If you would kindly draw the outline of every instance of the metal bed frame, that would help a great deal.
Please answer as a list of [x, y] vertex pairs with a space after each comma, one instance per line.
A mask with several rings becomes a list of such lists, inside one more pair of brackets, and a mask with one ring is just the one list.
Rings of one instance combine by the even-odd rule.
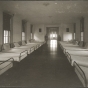
[[[5, 63], [8, 62], [12, 62], [7, 65], [4, 67], [0, 69], [0, 71], [1, 71], [3, 72], [0, 73], [0, 76], [2, 74], [12, 67], [14, 65], [12, 63], [13, 63], [14, 59], [12, 58], [9, 59], [5, 61], [1, 61], [0, 62], [1, 62], [0, 65], [0, 66]], [[3, 71], [2, 71], [3, 70], [6, 69], [5, 71]], [[10, 67], [9, 68], [9, 66], [10, 66]]]
[[83, 85], [85, 86], [83, 87], [87, 87], [87, 79], [84, 72], [76, 62], [74, 61], [73, 65], [75, 69], [75, 71]]

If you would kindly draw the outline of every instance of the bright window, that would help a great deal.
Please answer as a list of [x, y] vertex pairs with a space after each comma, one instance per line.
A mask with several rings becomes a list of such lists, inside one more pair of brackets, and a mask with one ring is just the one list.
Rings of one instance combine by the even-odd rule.
[[11, 25], [12, 19], [11, 21], [12, 16], [7, 13], [4, 12], [3, 15], [3, 43], [5, 44], [6, 43], [10, 43], [11, 39], [10, 41], [11, 33]]
[[55, 39], [57, 38], [57, 34], [56, 33], [52, 33], [51, 35], [50, 33], [50, 39], [56, 38]]
[[25, 32], [22, 32], [22, 40], [25, 40]]
[[52, 34], [50, 34], [50, 38], [52, 38]]
[[83, 32], [81, 32], [81, 41], [83, 41]]
[[6, 43], [10, 43], [10, 31], [6, 30], [4, 30], [4, 45]]
[[75, 32], [74, 34], [74, 41], [75, 39]]
[[26, 39], [26, 23], [28, 23], [24, 20], [22, 20], [22, 41], [25, 41]]
[[53, 37], [55, 37], [55, 34], [53, 34]]
[[33, 39], [32, 36], [32, 32], [31, 35], [31, 39]]
[[33, 39], [33, 30], [32, 32], [33, 28], [33, 25], [31, 25], [31, 32], [30, 30], [31, 34], [31, 39]]
[[56, 51], [57, 49], [57, 40], [50, 40], [50, 50], [52, 51]]

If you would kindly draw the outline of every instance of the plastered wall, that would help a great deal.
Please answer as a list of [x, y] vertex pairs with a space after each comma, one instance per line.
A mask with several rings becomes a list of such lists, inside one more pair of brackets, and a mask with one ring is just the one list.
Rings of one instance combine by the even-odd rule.
[[[60, 28], [59, 28], [62, 40], [63, 41], [67, 41], [73, 39], [73, 24], [60, 24]], [[66, 32], [66, 28], [69, 28], [69, 32]]]
[[[46, 34], [46, 27], [58, 27], [59, 29], [58, 33], [61, 37], [61, 40], [64, 41], [68, 41], [68, 39], [73, 39], [73, 27], [74, 29], [73, 24], [59, 24], [57, 25], [33, 25], [34, 35], [34, 39], [38, 41], [44, 41], [45, 40], [44, 37]], [[40, 34], [39, 29], [40, 28], [42, 28], [42, 32]], [[69, 32], [66, 32], [66, 28], [69, 28]]]
[[[21, 18], [18, 16], [14, 16], [13, 19], [13, 42], [23, 41], [22, 40], [22, 36], [21, 38], [22, 34], [22, 18]], [[30, 23], [28, 21], [25, 26], [25, 40], [30, 40], [31, 36], [30, 31]]]
[[[38, 25], [33, 25], [34, 38], [36, 41], [40, 41], [41, 42], [46, 40], [44, 39], [45, 33], [44, 24], [36, 24]], [[41, 28], [41, 32], [39, 32], [39, 28]]]
[[30, 40], [31, 38], [30, 28], [30, 24], [31, 23], [27, 22], [26, 27], [26, 40]]
[[16, 42], [21, 41], [22, 28], [22, 20], [19, 16], [15, 15], [14, 14], [13, 21], [13, 42]]

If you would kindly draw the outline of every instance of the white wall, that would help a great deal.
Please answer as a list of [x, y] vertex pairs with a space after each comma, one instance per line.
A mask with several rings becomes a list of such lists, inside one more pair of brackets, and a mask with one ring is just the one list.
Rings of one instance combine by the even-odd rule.
[[[38, 25], [33, 25], [34, 34], [34, 38], [36, 41], [40, 41], [41, 42], [46, 40], [44, 38], [45, 34], [44, 24], [38, 24], [40, 25], [36, 24]], [[43, 29], [41, 30], [43, 31], [39, 32], [39, 28]]]
[[30, 28], [30, 24], [31, 23], [27, 22], [26, 31], [26, 40], [30, 40], [31, 38]]
[[[60, 28], [59, 28], [61, 35], [61, 37], [63, 41], [67, 41], [73, 39], [73, 27], [74, 29], [73, 24], [60, 24]], [[66, 28], [69, 28], [69, 32], [66, 32]]]
[[21, 41], [22, 28], [22, 19], [18, 16], [14, 15], [13, 20], [13, 42], [17, 42]]
[[[74, 28], [73, 24], [65, 24], [51, 25], [45, 25], [42, 24], [38, 25], [33, 25], [34, 35], [34, 39], [38, 41], [44, 41], [45, 40], [44, 37], [46, 34], [46, 27], [59, 27], [59, 29], [58, 34], [62, 37], [60, 38], [64, 41], [68, 41], [68, 39], [72, 39], [73, 37], [73, 28]], [[39, 28], [42, 28], [42, 32], [39, 32]], [[69, 28], [69, 32], [66, 32], [66, 28]]]

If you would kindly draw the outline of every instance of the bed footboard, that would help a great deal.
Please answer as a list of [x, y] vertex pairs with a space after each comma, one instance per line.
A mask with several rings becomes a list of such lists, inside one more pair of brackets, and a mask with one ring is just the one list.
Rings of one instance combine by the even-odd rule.
[[21, 52], [19, 58], [19, 62], [23, 59], [28, 55], [28, 50], [24, 50], [26, 51]]
[[73, 65], [76, 73], [78, 77], [82, 83], [84, 87], [87, 87], [87, 79], [84, 72], [76, 62], [74, 61]]
[[67, 58], [70, 63], [72, 62], [71, 57], [71, 56], [67, 51], [66, 54]]
[[15, 59], [11, 58], [5, 61], [1, 61], [0, 64], [0, 75], [7, 71], [9, 69], [13, 67], [13, 62], [14, 60]]

